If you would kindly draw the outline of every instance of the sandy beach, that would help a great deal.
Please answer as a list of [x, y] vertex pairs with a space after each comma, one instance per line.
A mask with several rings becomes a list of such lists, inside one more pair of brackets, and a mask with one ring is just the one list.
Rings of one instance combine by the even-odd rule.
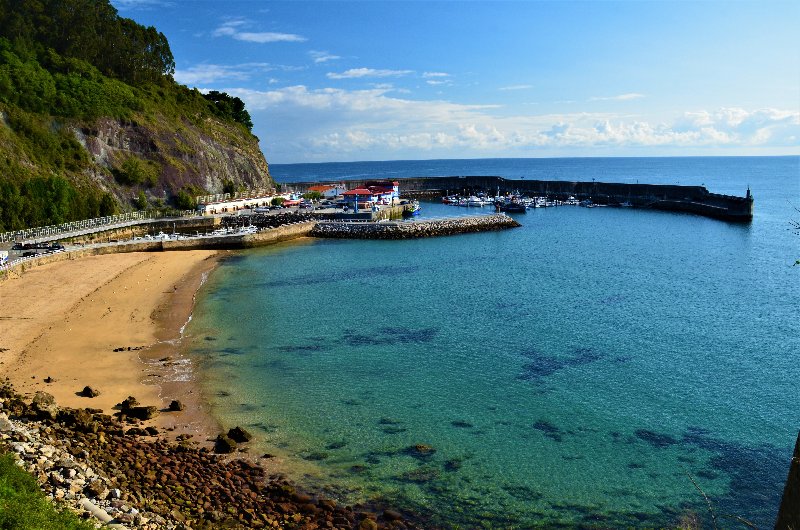
[[[0, 283], [0, 374], [9, 378], [19, 392], [30, 395], [40, 390], [51, 393], [60, 406], [98, 408], [111, 415], [114, 406], [129, 396], [135, 396], [140, 403], [165, 409], [174, 398], [186, 404], [186, 411], [162, 413], [157, 419], [157, 426], [175, 428], [174, 433], [204, 434], [215, 427], [192, 381], [171, 381], [176, 361], [181, 362], [175, 341], [191, 313], [194, 297], [206, 274], [217, 262], [217, 251], [109, 254], [47, 264], [27, 271], [21, 276]], [[87, 385], [101, 393], [93, 399], [77, 395]]]

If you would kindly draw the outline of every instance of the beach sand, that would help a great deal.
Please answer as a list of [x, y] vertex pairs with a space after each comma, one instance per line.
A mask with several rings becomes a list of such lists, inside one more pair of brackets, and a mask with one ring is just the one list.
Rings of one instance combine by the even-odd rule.
[[[199, 251], [109, 254], [47, 264], [27, 271], [20, 277], [0, 282], [0, 375], [10, 379], [18, 392], [31, 396], [39, 389], [52, 394], [60, 406], [98, 408], [109, 414], [115, 413], [113, 406], [132, 395], [143, 405], [155, 405], [164, 410], [174, 398], [187, 405], [184, 412], [161, 412], [155, 425], [170, 428], [173, 434], [190, 433], [205, 436], [212, 434], [216, 427], [185, 363], [178, 351], [177, 340], [191, 313], [195, 294], [207, 273], [217, 262], [217, 251]], [[87, 385], [101, 393], [93, 399], [77, 395]], [[55, 381], [44, 382], [49, 377]]]

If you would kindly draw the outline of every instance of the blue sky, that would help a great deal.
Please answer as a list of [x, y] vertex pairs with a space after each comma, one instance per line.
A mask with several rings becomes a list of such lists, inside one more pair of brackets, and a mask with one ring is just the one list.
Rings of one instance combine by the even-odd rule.
[[407, 2], [363, 1], [353, 2], [157, 0], [111, 0], [121, 15], [155, 27], [168, 37], [176, 62], [176, 81], [201, 90], [221, 90], [244, 99], [269, 163], [450, 158], [589, 156], [760, 155], [800, 154], [800, 2], [745, 1], [511, 2]]

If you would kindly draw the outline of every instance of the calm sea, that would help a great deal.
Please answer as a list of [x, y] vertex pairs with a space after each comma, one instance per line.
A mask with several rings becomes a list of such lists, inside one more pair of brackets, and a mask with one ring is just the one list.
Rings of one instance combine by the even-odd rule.
[[[272, 165], [270, 170], [279, 182], [435, 175], [496, 175], [517, 178], [704, 185], [714, 192], [743, 195], [749, 185], [756, 199], [753, 224], [733, 224], [691, 215], [626, 209], [563, 207], [533, 210], [518, 216], [522, 229], [408, 241], [308, 241], [237, 253], [215, 271], [203, 289], [184, 341], [218, 416], [226, 426], [243, 425], [259, 436], [258, 450], [280, 456], [296, 481], [345, 501], [386, 503], [413, 511], [444, 527], [493, 528], [544, 526], [647, 527], [678, 524], [684, 517], [708, 518], [701, 490], [710, 498], [723, 527], [735, 526], [734, 515], [766, 528], [773, 525], [800, 420], [800, 317], [800, 266], [800, 236], [790, 230], [790, 221], [800, 219], [800, 158], [796, 157], [719, 158], [531, 159], [454, 160]], [[426, 202], [422, 211], [429, 216], [465, 214], [467, 209]]]

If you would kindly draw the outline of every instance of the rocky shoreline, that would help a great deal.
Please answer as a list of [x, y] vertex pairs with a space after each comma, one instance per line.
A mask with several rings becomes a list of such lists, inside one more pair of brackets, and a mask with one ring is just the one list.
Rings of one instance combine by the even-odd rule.
[[28, 402], [7, 382], [0, 384], [0, 452], [14, 454], [18, 465], [33, 475], [49, 498], [109, 527], [145, 530], [177, 530], [230, 528], [294, 528], [311, 530], [320, 528], [379, 529], [423, 528], [418, 521], [396, 511], [365, 506], [342, 506], [333, 500], [302, 492], [280, 474], [267, 476], [265, 470], [229, 441], [246, 441], [246, 431], [236, 428], [217, 438], [217, 449], [235, 451], [236, 457], [218, 454], [189, 435], [181, 435], [174, 441], [137, 418], [153, 414], [155, 407], [138, 405], [132, 397], [120, 406], [113, 416], [96, 409], [60, 408], [49, 394], [40, 391]]

